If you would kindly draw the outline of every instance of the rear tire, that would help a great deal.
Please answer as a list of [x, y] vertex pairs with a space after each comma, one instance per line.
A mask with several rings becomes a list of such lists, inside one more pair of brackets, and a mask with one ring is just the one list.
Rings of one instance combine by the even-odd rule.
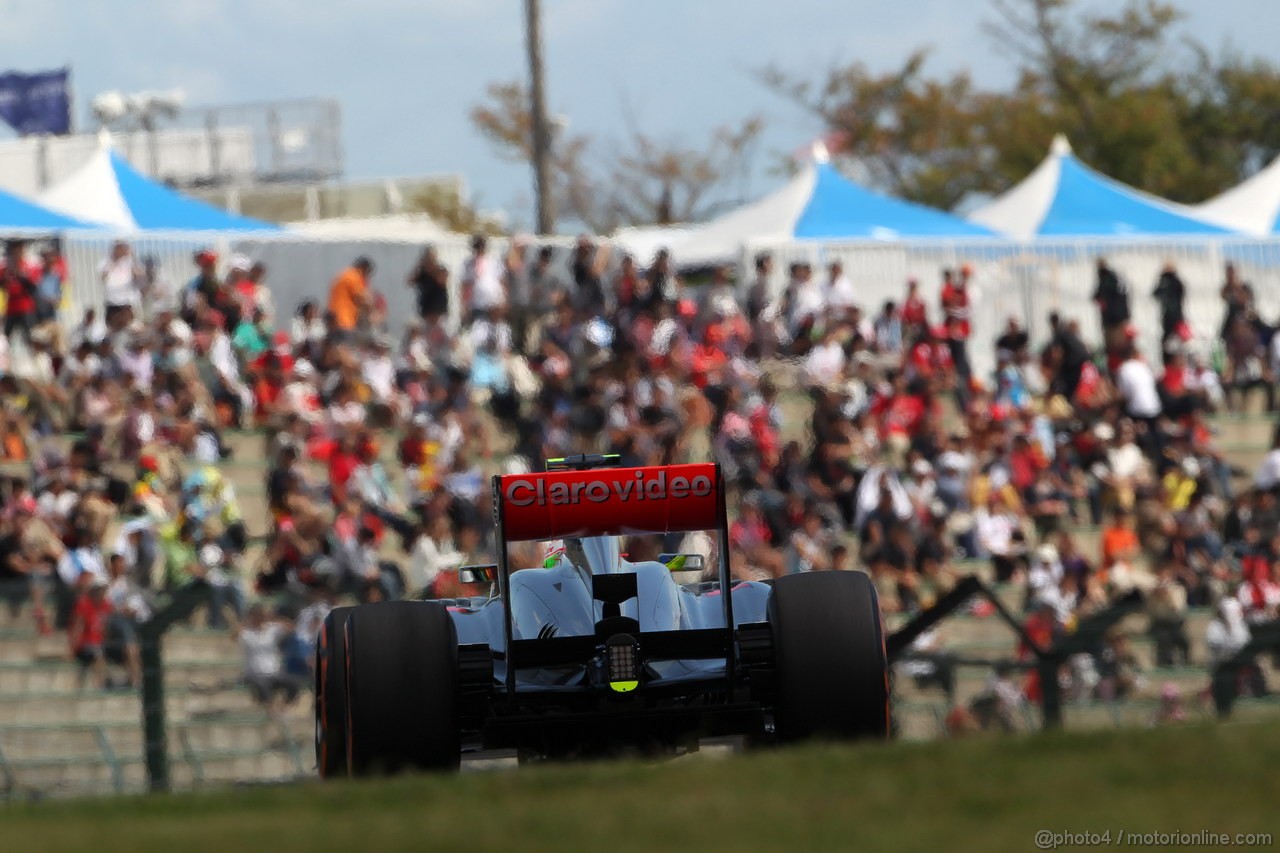
[[813, 738], [844, 739], [885, 739], [889, 736], [888, 669], [878, 597], [869, 577], [861, 572], [818, 572], [783, 576], [776, 581], [769, 605], [778, 687], [774, 726], [779, 742], [795, 742]]
[[436, 602], [392, 601], [354, 608], [346, 624], [347, 759], [350, 776], [379, 776], [417, 770], [433, 771], [456, 770], [460, 765], [461, 751], [458, 716], [459, 692], [456, 630], [447, 610]]
[[346, 648], [345, 625], [353, 607], [339, 607], [332, 610], [324, 621], [317, 639], [315, 670], [316, 764], [320, 778], [334, 778], [347, 775], [346, 723], [347, 708], [346, 677]]

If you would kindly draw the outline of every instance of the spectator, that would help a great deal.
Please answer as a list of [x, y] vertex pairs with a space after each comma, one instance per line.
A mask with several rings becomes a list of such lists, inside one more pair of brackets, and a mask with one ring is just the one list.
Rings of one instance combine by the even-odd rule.
[[1104, 334], [1104, 341], [1108, 352], [1116, 350], [1122, 345], [1125, 329], [1131, 317], [1128, 289], [1104, 258], [1099, 257], [1097, 261], [1097, 283], [1093, 295], [1093, 299], [1099, 311], [1100, 319]]
[[1181, 327], [1185, 323], [1184, 306], [1186, 288], [1172, 263], [1165, 263], [1153, 294], [1160, 307], [1162, 331], [1162, 341], [1166, 341], [1176, 336], [1181, 336]]
[[1233, 326], [1236, 318], [1245, 311], [1250, 300], [1249, 285], [1240, 278], [1237, 269], [1233, 263], [1228, 262], [1225, 266], [1225, 280], [1220, 289], [1220, 295], [1225, 307], [1224, 318], [1220, 328], [1220, 337], [1225, 340]]
[[408, 278], [408, 284], [415, 291], [419, 315], [424, 321], [437, 322], [447, 318], [449, 309], [448, 270], [440, 262], [434, 247], [428, 246], [423, 251], [416, 266]]
[[421, 524], [411, 549], [407, 569], [406, 583], [416, 597], [438, 597], [436, 588], [443, 588], [442, 576], [462, 565], [463, 555], [454, 549], [449, 520], [446, 515], [438, 515]]
[[1117, 377], [1117, 386], [1128, 417], [1146, 427], [1140, 435], [1150, 455], [1157, 455], [1162, 444], [1160, 437], [1162, 433], [1157, 422], [1163, 410], [1154, 372], [1141, 356], [1134, 344], [1130, 343], [1127, 348], [1124, 360], [1119, 369]]
[[25, 242], [13, 240], [6, 243], [4, 265], [0, 269], [0, 283], [6, 298], [5, 335], [11, 346], [19, 333], [29, 346], [32, 333], [39, 321], [38, 291], [39, 271], [25, 261]]
[[111, 555], [108, 569], [110, 578], [105, 590], [105, 598], [111, 609], [107, 618], [105, 651], [108, 659], [125, 667], [127, 675], [127, 686], [136, 689], [141, 687], [141, 666], [137, 627], [151, 618], [151, 608], [142, 591], [127, 575], [128, 565], [123, 554], [117, 552]]
[[137, 314], [139, 307], [140, 288], [143, 272], [133, 255], [130, 246], [121, 240], [113, 244], [109, 255], [99, 267], [99, 279], [103, 288], [105, 307], [104, 319], [111, 332], [117, 332], [129, 326]]
[[282, 645], [290, 632], [290, 627], [278, 617], [269, 618], [267, 609], [261, 605], [253, 605], [248, 611], [243, 624], [235, 631], [244, 655], [243, 678], [255, 700], [273, 717], [281, 715], [286, 707], [296, 701], [305, 681], [285, 671]]
[[895, 356], [899, 355], [903, 347], [904, 338], [903, 321], [894, 302], [890, 300], [885, 302], [880, 313], [875, 319], [874, 326], [876, 347], [879, 351], [890, 356]]
[[844, 271], [843, 264], [839, 261], [832, 261], [828, 269], [828, 277], [823, 297], [827, 307], [838, 315], [844, 315], [855, 307], [857, 303], [856, 293], [852, 283]]
[[1185, 623], [1187, 614], [1187, 595], [1185, 587], [1178, 581], [1173, 564], [1164, 564], [1157, 575], [1157, 585], [1148, 598], [1147, 607], [1151, 622], [1150, 631], [1156, 646], [1155, 658], [1157, 667], [1170, 667], [1176, 665], [1186, 665], [1190, 663], [1190, 643], [1186, 635]]
[[769, 303], [772, 292], [771, 279], [773, 267], [773, 260], [771, 255], [767, 253], [759, 253], [754, 260], [755, 273], [747, 292], [746, 310], [748, 319], [754, 327], [760, 320], [765, 309]]
[[507, 301], [506, 289], [502, 279], [503, 272], [498, 261], [488, 255], [488, 241], [483, 235], [476, 235], [471, 242], [472, 253], [464, 265], [461, 279], [462, 293], [462, 305], [465, 316], [472, 320], [477, 316], [487, 313], [490, 309], [506, 307]]
[[961, 382], [960, 388], [964, 389], [972, 376], [967, 351], [967, 343], [970, 336], [970, 295], [968, 284], [972, 271], [970, 265], [966, 263], [960, 269], [958, 277], [953, 278], [950, 270], [944, 272], [944, 280], [941, 292], [941, 306], [945, 324], [946, 333], [945, 337], [950, 350], [951, 361]]
[[81, 665], [80, 683], [83, 688], [87, 676], [92, 676], [92, 685], [100, 689], [107, 687], [106, 666], [106, 634], [108, 618], [112, 612], [111, 604], [106, 597], [107, 583], [105, 578], [85, 576], [85, 581], [77, 583], [78, 594], [70, 615], [69, 638], [72, 656]]
[[344, 340], [348, 340], [367, 320], [375, 305], [369, 283], [374, 271], [374, 263], [368, 258], [363, 256], [356, 259], [351, 266], [341, 272], [331, 284], [328, 309], [332, 319], [332, 331]]

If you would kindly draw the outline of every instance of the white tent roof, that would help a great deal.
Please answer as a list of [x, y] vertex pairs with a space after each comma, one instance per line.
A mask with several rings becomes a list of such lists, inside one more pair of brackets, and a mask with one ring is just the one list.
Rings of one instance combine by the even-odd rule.
[[1060, 134], [1053, 139], [1049, 154], [1022, 182], [969, 215], [969, 220], [1016, 239], [1028, 239], [1039, 236], [1051, 237], [1208, 234], [1223, 233], [1224, 228], [1197, 215], [1196, 210], [1148, 194], [1096, 172], [1075, 157], [1065, 136]]
[[1280, 156], [1267, 166], [1235, 187], [1193, 208], [1200, 217], [1216, 224], [1254, 236], [1269, 236], [1280, 232]]
[[794, 227], [812, 196], [816, 181], [816, 168], [809, 166], [784, 186], [772, 193], [690, 232], [686, 240], [672, 249], [680, 266], [692, 267], [737, 260], [745, 238], [764, 242], [775, 241], [781, 242], [793, 239]]
[[1035, 236], [1052, 203], [1058, 188], [1060, 159], [1071, 154], [1071, 147], [1065, 136], [1059, 134], [1053, 138], [1049, 155], [1021, 182], [967, 216], [969, 220], [1018, 239], [1028, 239]]
[[670, 225], [668, 226], [648, 226], [626, 227], [616, 229], [609, 239], [613, 243], [635, 259], [636, 263], [643, 267], [652, 263], [658, 251], [664, 248], [676, 252], [695, 230], [691, 225]]
[[442, 240], [454, 235], [426, 214], [393, 214], [384, 216], [336, 218], [291, 223], [287, 226], [292, 233], [323, 239], [334, 240], [365, 239], [410, 242], [429, 242]]
[[279, 231], [277, 225], [230, 213], [198, 199], [187, 196], [139, 172], [112, 148], [109, 135], [101, 135], [99, 147], [85, 164], [39, 197], [39, 201], [48, 208], [72, 217], [122, 231], [140, 230], [202, 232]]
[[90, 221], [125, 231], [135, 230], [137, 224], [120, 190], [111, 164], [109, 143], [105, 139], [86, 163], [62, 181], [39, 196], [40, 202], [49, 208]]

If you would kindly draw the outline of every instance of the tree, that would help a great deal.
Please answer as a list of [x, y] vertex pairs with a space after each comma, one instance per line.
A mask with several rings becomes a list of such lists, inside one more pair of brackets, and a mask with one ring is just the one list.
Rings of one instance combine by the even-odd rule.
[[405, 211], [425, 213], [441, 226], [454, 233], [499, 235], [503, 232], [502, 223], [494, 219], [483, 216], [460, 194], [458, 185], [450, 183], [428, 185], [410, 197], [405, 206]]
[[1018, 81], [1007, 91], [983, 91], [964, 73], [939, 78], [926, 73], [927, 50], [916, 51], [898, 70], [876, 75], [858, 62], [829, 70], [816, 85], [777, 68], [762, 70], [761, 77], [768, 87], [808, 108], [848, 142], [839, 155], [862, 164], [875, 184], [904, 197], [948, 209], [972, 193], [996, 193], [1020, 179], [1043, 158], [1054, 133], [1066, 132], [1080, 158], [1106, 174], [1164, 197], [1197, 202], [1243, 179], [1262, 162], [1280, 152], [1280, 71], [1266, 61], [1227, 54], [1216, 57], [1196, 42], [1175, 43], [1172, 29], [1181, 16], [1176, 7], [1158, 0], [1132, 0], [1115, 12], [1081, 13], [1075, 0], [992, 0], [993, 17], [983, 27], [994, 46], [1016, 63]]
[[[554, 207], [563, 218], [571, 218], [597, 233], [607, 233], [621, 226], [689, 222], [703, 218], [717, 191], [743, 172], [763, 126], [759, 118], [748, 118], [740, 123], [715, 129], [706, 148], [690, 147], [673, 140], [660, 140], [641, 131], [631, 122], [625, 142], [603, 146], [587, 134], [566, 134], [563, 121], [553, 140], [550, 173]], [[472, 109], [471, 122], [505, 159], [528, 163], [532, 156], [532, 124], [527, 92], [520, 82], [491, 84], [485, 102]]]

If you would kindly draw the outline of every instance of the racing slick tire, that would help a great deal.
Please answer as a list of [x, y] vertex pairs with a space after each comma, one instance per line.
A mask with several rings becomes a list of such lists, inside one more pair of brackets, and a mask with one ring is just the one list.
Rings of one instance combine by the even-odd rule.
[[861, 572], [816, 572], [783, 576], [775, 582], [769, 605], [777, 680], [775, 731], [779, 742], [785, 743], [814, 738], [839, 739], [885, 739], [889, 736], [888, 669], [881, 615], [876, 591], [869, 577]]
[[357, 777], [387, 775], [408, 771], [454, 771], [460, 767], [461, 751], [458, 714], [459, 692], [457, 641], [455, 626], [445, 607], [436, 602], [395, 601], [355, 607], [346, 624], [347, 756], [349, 775]]
[[345, 672], [346, 662], [345, 626], [352, 607], [339, 607], [333, 609], [324, 620], [316, 644], [315, 674], [316, 764], [320, 778], [335, 778], [347, 775], [346, 728], [347, 701]]

